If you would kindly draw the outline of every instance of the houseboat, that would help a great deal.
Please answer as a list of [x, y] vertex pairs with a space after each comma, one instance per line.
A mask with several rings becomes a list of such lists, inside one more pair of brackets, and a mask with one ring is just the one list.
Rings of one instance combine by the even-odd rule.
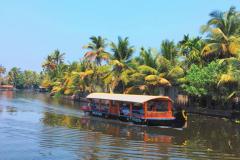
[[14, 90], [14, 86], [12, 85], [0, 85], [0, 91], [13, 91]]
[[48, 92], [48, 88], [47, 87], [39, 86], [39, 92]]
[[98, 116], [106, 118], [118, 119], [122, 121], [131, 122], [142, 125], [155, 126], [167, 126], [180, 127], [184, 125], [187, 119], [187, 117], [184, 111], [180, 109], [177, 110], [173, 108], [173, 101], [169, 97], [165, 96], [156, 96], [140, 95], [120, 94], [98, 93], [92, 93], [87, 96], [87, 98], [89, 101], [89, 105], [84, 107], [84, 111], [89, 113], [94, 116]]

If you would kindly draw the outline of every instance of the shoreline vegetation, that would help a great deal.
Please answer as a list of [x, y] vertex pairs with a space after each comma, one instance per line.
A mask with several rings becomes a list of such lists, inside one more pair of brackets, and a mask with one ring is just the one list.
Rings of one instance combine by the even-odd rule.
[[160, 49], [148, 48], [142, 47], [138, 49], [130, 44], [128, 36], [127, 38], [118, 37], [117, 42], [112, 42], [100, 36], [92, 36], [89, 43], [83, 47], [84, 51], [84, 57], [79, 61], [75, 61], [67, 64], [64, 60], [65, 53], [56, 50], [46, 57], [42, 65], [43, 71], [39, 73], [27, 70], [23, 72], [20, 68], [14, 67], [4, 76], [7, 70], [2, 66], [0, 66], [0, 84], [4, 85], [8, 84], [20, 89], [27, 89], [40, 88], [41, 91], [49, 91], [52, 96], [69, 98], [84, 97], [90, 93], [96, 92], [136, 94], [155, 95], [165, 95], [169, 96], [177, 102], [176, 105], [187, 108], [191, 112], [197, 112], [209, 115], [230, 115], [231, 119], [240, 119], [240, 99], [240, 12], [235, 7], [231, 7], [230, 9], [224, 12], [220, 11], [214, 11], [210, 13], [210, 19], [205, 25], [201, 26], [201, 34], [197, 37], [191, 37], [188, 35], [184, 35], [182, 40], [176, 43], [170, 40], [164, 40], [161, 42]]

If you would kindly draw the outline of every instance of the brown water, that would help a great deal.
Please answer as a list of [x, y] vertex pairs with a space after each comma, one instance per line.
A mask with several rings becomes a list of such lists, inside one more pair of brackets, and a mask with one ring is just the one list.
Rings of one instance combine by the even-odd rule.
[[54, 160], [97, 159], [196, 159], [240, 159], [240, 126], [226, 120], [193, 115], [189, 116], [187, 127], [182, 129], [165, 128], [155, 127], [143, 127], [130, 124], [121, 123], [117, 121], [96, 118], [85, 116], [79, 109], [80, 104], [67, 101], [61, 101], [57, 99], [50, 98], [46, 95], [32, 92], [4, 92], [0, 91], [0, 160], [41, 160], [43, 159]]

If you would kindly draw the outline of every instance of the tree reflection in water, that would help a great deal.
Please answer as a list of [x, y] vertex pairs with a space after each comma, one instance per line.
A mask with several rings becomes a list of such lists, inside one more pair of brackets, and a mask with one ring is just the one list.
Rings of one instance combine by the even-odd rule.
[[[204, 148], [210, 153], [213, 151], [220, 151], [228, 153], [240, 153], [240, 148], [238, 147], [240, 143], [240, 127], [228, 121], [222, 119], [218, 119], [194, 115], [189, 118], [191, 121], [188, 122], [188, 127], [184, 129], [176, 129], [166, 128], [139, 126], [134, 125], [130, 124], [125, 124], [121, 122], [99, 118], [91, 117], [81, 117], [81, 118], [64, 115], [60, 115], [52, 113], [45, 112], [44, 115], [43, 121], [45, 125], [54, 126], [59, 126], [66, 127], [74, 129], [78, 129], [82, 131], [90, 131], [96, 134], [87, 134], [87, 137], [83, 138], [87, 141], [85, 142], [95, 140], [99, 143], [101, 140], [100, 135], [104, 135], [104, 134], [120, 138], [121, 139], [123, 137], [128, 140], [140, 141], [144, 141], [146, 143], [160, 143], [166, 145], [158, 145], [162, 153], [164, 149], [168, 152], [167, 144], [171, 144], [175, 145], [186, 146], [192, 148]], [[120, 145], [124, 146], [128, 144], [122, 144], [121, 141], [114, 141]], [[185, 150], [187, 155], [188, 150]]]

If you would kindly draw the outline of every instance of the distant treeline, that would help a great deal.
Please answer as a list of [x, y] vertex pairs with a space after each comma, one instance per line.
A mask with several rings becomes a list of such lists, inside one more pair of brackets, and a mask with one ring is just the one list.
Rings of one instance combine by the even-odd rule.
[[[35, 72], [36, 71], [26, 70], [22, 71], [20, 68], [14, 67], [8, 72], [6, 73], [6, 69], [2, 66], [0, 66], [0, 85], [7, 85], [5, 84], [13, 85], [15, 88], [20, 89], [29, 89], [38, 88], [39, 86], [41, 81], [41, 77], [39, 73]], [[5, 77], [4, 74], [6, 74], [7, 75]]]

